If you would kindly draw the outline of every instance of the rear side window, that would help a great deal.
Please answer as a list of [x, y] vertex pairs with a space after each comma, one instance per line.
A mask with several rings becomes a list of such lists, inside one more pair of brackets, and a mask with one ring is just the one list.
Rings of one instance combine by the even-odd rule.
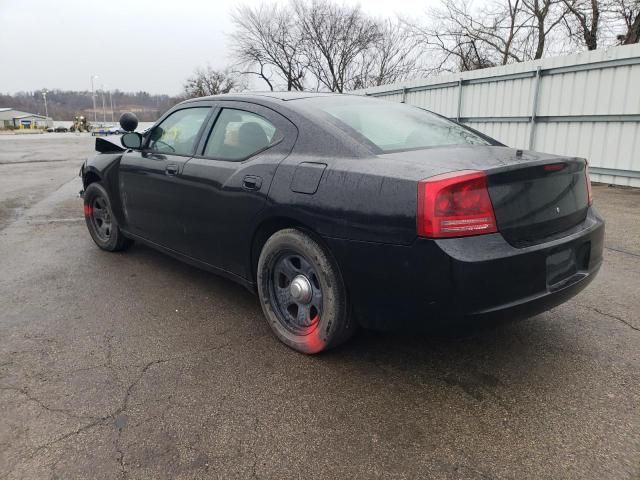
[[173, 113], [151, 130], [147, 149], [163, 153], [169, 154], [192, 155], [198, 135], [198, 134], [210, 110], [210, 107], [198, 107], [179, 110]]
[[424, 110], [406, 105], [373, 99], [341, 97], [326, 97], [312, 100], [318, 108], [346, 127], [347, 133], [360, 135], [386, 153], [390, 152], [417, 149], [436, 146], [467, 144], [489, 144], [483, 138], [455, 123]]
[[276, 128], [271, 122], [256, 114], [241, 110], [224, 108], [219, 115], [205, 147], [204, 156], [218, 159], [238, 161], [249, 157], [269, 147], [275, 138]]

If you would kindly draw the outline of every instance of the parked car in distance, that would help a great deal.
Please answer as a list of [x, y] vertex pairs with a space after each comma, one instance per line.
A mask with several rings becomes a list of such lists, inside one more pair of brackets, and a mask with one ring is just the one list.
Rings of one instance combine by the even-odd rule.
[[593, 280], [602, 262], [604, 223], [593, 207], [587, 164], [584, 159], [517, 150], [504, 145], [476, 131], [420, 108], [361, 96], [272, 92], [263, 94], [231, 94], [187, 100], [171, 109], [144, 135], [134, 132], [138, 120], [131, 114], [122, 115], [121, 127], [128, 132], [119, 139], [96, 139], [97, 155], [82, 164], [84, 211], [88, 231], [99, 248], [110, 251], [124, 250], [135, 240], [240, 283], [258, 294], [264, 315], [276, 336], [287, 345], [303, 353], [316, 353], [346, 341], [358, 327], [382, 329], [431, 325], [475, 324], [528, 317], [550, 309], [576, 295]]
[[65, 133], [69, 132], [69, 129], [67, 127], [61, 126], [57, 126], [59, 127], [55, 127], [54, 131], [57, 133]]
[[119, 135], [125, 133], [125, 132], [120, 126], [116, 126], [114, 125], [109, 128], [107, 132], [108, 132], [109, 135]]
[[99, 136], [110, 135], [114, 134], [121, 133], [121, 128], [117, 126], [109, 124], [98, 124], [93, 126], [92, 131], [91, 129], [92, 136]]

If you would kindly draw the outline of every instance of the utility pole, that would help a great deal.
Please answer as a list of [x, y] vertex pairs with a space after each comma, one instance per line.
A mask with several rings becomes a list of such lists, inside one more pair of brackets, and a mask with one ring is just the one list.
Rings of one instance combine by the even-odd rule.
[[104, 83], [101, 88], [102, 105], [103, 117], [103, 123], [106, 123], [106, 113], [105, 104], [104, 87]]
[[95, 96], [94, 80], [98, 78], [98, 76], [96, 75], [91, 75], [91, 83], [92, 99], [93, 103], [94, 119], [94, 123], [97, 123], [97, 114]]
[[46, 123], [48, 127], [48, 110], [47, 105], [46, 94], [48, 93], [46, 89], [43, 89], [42, 94], [44, 102], [45, 111]]
[[110, 89], [109, 91], [109, 95], [111, 114], [111, 121], [113, 124], [114, 120], [114, 108], [112, 95], [112, 91]]

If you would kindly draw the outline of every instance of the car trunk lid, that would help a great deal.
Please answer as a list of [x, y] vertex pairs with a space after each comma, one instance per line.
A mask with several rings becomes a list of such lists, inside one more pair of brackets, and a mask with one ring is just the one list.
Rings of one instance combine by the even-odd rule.
[[538, 243], [555, 234], [569, 229], [585, 219], [588, 208], [588, 193], [584, 159], [520, 150], [502, 146], [487, 146], [467, 145], [431, 148], [380, 155], [380, 161], [370, 169], [386, 175], [385, 168], [394, 168], [388, 174], [400, 175], [409, 179], [419, 180], [450, 172], [468, 170], [482, 171], [486, 173], [489, 193], [494, 208], [498, 230], [510, 244], [520, 247]]
[[586, 172], [586, 163], [583, 159], [569, 158], [555, 158], [551, 161], [543, 161], [530, 164], [520, 164], [518, 168], [490, 170], [486, 171], [490, 197], [494, 208], [498, 229], [507, 241], [518, 248], [537, 243], [545, 238], [568, 229], [584, 221], [588, 208], [588, 196]]

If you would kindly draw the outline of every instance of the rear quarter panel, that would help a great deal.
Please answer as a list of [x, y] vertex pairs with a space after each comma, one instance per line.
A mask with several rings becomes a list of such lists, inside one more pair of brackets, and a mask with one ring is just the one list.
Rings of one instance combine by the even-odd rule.
[[[375, 158], [340, 158], [305, 155], [301, 156], [292, 155], [280, 165], [270, 191], [270, 214], [292, 218], [312, 229], [322, 236], [374, 242], [405, 244], [411, 243], [416, 237], [416, 209], [417, 189], [415, 181], [406, 178], [394, 163]], [[309, 162], [326, 165], [314, 194], [292, 191], [292, 183], [296, 169], [301, 162]]]

